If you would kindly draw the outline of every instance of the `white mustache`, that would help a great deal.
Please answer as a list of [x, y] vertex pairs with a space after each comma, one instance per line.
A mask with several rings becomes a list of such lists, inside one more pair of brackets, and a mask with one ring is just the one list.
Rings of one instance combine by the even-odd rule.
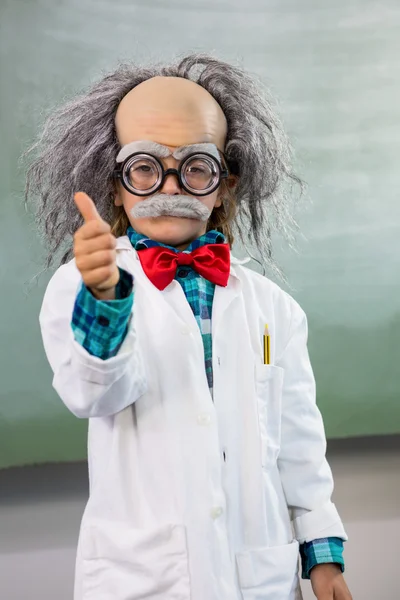
[[170, 216], [200, 220], [201, 221], [207, 221], [211, 214], [211, 210], [199, 200], [185, 195], [178, 195], [157, 194], [139, 202], [131, 209], [130, 213], [133, 218], [144, 218], [164, 216]]

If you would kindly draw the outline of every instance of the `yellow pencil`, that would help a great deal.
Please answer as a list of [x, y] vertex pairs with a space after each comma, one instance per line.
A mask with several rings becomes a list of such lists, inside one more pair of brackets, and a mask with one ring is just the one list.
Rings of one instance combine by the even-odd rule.
[[269, 333], [268, 324], [266, 324], [265, 327], [263, 339], [264, 343], [264, 362], [265, 366], [270, 364], [270, 337]]

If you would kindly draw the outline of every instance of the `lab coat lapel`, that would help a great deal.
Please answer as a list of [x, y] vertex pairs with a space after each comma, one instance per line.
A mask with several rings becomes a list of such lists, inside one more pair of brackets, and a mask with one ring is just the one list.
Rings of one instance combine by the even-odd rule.
[[227, 287], [216, 286], [212, 311], [212, 330], [213, 338], [214, 340], [224, 314], [232, 303], [239, 295], [241, 288], [241, 282], [238, 276], [235, 265], [239, 264], [241, 263], [232, 257], [231, 262], [230, 275]]

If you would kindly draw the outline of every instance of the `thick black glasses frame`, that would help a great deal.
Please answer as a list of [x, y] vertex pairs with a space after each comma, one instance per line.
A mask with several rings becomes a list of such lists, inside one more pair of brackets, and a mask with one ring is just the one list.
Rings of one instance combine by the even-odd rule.
[[[134, 191], [128, 184], [125, 179], [124, 174], [126, 164], [135, 156], [142, 155], [147, 155], [156, 161], [159, 165], [161, 169], [162, 175], [159, 185], [151, 191], [152, 195], [162, 188], [166, 177], [171, 174], [176, 175], [178, 179], [181, 188], [190, 194], [198, 196], [207, 196], [214, 192], [220, 185], [222, 180], [229, 178], [229, 172], [227, 169], [223, 169], [221, 165], [215, 157], [209, 153], [197, 152], [186, 156], [179, 165], [178, 169], [172, 169], [172, 168], [165, 170], [161, 160], [157, 157], [151, 154], [142, 151], [133, 153], [127, 157], [119, 167], [115, 169], [113, 174], [115, 178], [120, 180], [124, 188], [130, 193], [137, 196], [148, 196], [149, 194], [148, 190], [140, 193]], [[219, 175], [217, 183], [211, 188], [204, 193], [199, 192], [186, 186], [181, 175], [182, 168], [193, 156], [203, 156], [211, 159], [218, 169]]]

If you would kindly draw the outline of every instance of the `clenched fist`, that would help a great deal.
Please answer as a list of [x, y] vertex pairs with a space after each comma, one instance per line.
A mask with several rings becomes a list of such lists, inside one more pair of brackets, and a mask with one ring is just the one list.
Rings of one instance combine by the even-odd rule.
[[111, 228], [100, 216], [93, 202], [88, 195], [82, 192], [77, 192], [74, 197], [76, 205], [84, 220], [84, 225], [78, 229], [74, 237], [74, 253], [77, 267], [81, 274], [84, 283], [96, 298], [103, 300], [110, 300], [115, 298], [115, 287], [119, 280], [119, 272], [116, 262], [116, 240], [111, 232]]

